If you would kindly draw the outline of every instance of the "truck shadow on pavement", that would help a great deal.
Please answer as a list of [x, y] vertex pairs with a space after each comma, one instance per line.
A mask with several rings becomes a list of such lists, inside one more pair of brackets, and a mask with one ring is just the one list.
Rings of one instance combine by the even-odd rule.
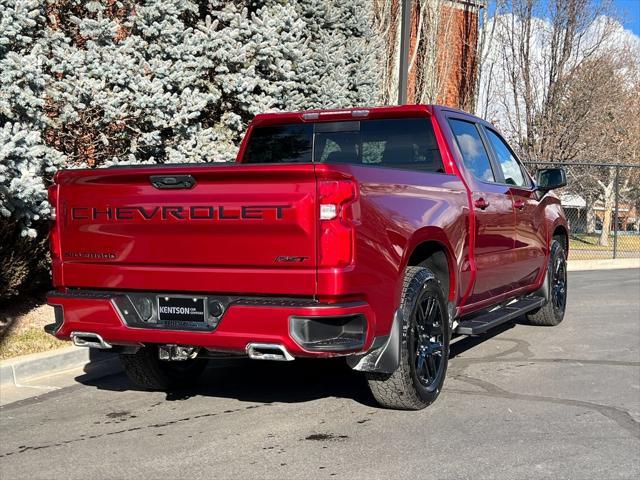
[[[326, 359], [297, 359], [293, 362], [271, 362], [250, 360], [246, 358], [212, 360], [203, 374], [197, 386], [166, 392], [166, 401], [181, 401], [198, 396], [227, 398], [250, 402], [267, 403], [277, 402], [284, 403], [299, 403], [331, 397], [351, 399], [366, 406], [376, 407], [377, 405], [368, 388], [365, 376], [359, 372], [352, 371], [342, 358]], [[124, 373], [120, 372], [100, 378], [91, 378], [85, 374], [75, 378], [79, 383], [99, 389], [117, 392], [132, 391], [142, 391], [131, 382]], [[510, 322], [484, 335], [476, 337], [459, 337], [452, 340], [450, 351], [450, 368], [455, 365], [456, 357], [478, 345], [514, 327], [514, 323]]]
[[[293, 362], [271, 362], [250, 360], [246, 358], [211, 360], [210, 364], [201, 377], [197, 386], [173, 390], [166, 393], [166, 401], [180, 401], [199, 396], [237, 399], [243, 401], [262, 403], [295, 403], [311, 401], [328, 397], [349, 398], [366, 405], [375, 406], [374, 401], [368, 389], [364, 375], [353, 371], [348, 367], [343, 359], [326, 359], [322, 360], [304, 359], [297, 359]], [[84, 379], [85, 375], [75, 378], [80, 383], [100, 389], [118, 392], [129, 391], [143, 391], [130, 381], [124, 373], [120, 372], [106, 377], [90, 379]]]

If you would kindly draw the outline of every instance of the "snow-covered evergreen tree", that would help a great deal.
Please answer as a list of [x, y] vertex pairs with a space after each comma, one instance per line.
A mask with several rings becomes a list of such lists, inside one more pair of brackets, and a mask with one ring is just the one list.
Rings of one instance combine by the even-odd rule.
[[[63, 158], [68, 166], [100, 166], [114, 163], [231, 161], [248, 122], [258, 111], [342, 107], [375, 103], [378, 77], [377, 44], [371, 25], [372, 0], [294, 0], [197, 1], [187, 0], [0, 0], [0, 119], [5, 145], [0, 173], [3, 215], [8, 213], [26, 223], [47, 214], [41, 202], [50, 173]], [[30, 173], [16, 182], [15, 175], [23, 170]], [[33, 178], [32, 190], [24, 188]]]
[[36, 230], [32, 227], [32, 223], [48, 218], [50, 207], [47, 201], [45, 182], [47, 178], [51, 178], [63, 160], [62, 155], [42, 142], [40, 131], [34, 130], [32, 125], [6, 122], [0, 129], [0, 217], [9, 218], [20, 223], [22, 227], [22, 236], [36, 237]]
[[295, 110], [376, 104], [378, 88], [378, 43], [372, 28], [373, 0], [196, 0], [0, 0], [0, 237], [6, 245], [0, 246], [0, 299], [14, 294], [44, 272], [44, 237], [32, 240], [38, 231], [46, 231], [44, 222], [50, 211], [45, 192], [55, 170], [63, 166], [102, 166], [114, 163], [197, 162], [233, 160], [246, 125], [256, 113], [271, 110]]
[[[347, 106], [375, 102], [377, 65], [375, 39], [370, 26], [370, 1], [346, 2], [324, 0], [227, 2], [212, 0], [205, 4], [184, 0], [150, 0], [122, 8], [129, 14], [118, 16], [109, 11], [105, 3], [68, 0], [66, 4], [76, 6], [63, 14], [62, 23], [73, 27], [48, 31], [47, 42], [51, 49], [50, 67], [57, 80], [47, 89], [56, 108], [57, 140], [62, 146], [71, 144], [73, 148], [64, 150], [72, 161], [92, 166], [113, 162], [175, 162], [232, 160], [247, 122], [257, 113], [265, 110]], [[71, 15], [80, 10], [83, 16]]]
[[44, 12], [45, 0], [0, 0], [0, 222], [18, 222], [22, 236], [35, 237], [36, 231], [33, 227], [33, 223], [46, 218], [49, 213], [49, 206], [46, 200], [45, 184], [64, 160], [62, 154], [44, 144], [42, 135], [47, 125], [44, 90], [51, 79], [45, 70], [46, 56], [42, 35], [45, 21]]
[[44, 58], [41, 39], [44, 28], [44, 0], [0, 0], [0, 125], [8, 121], [18, 121], [34, 123], [42, 127], [44, 114], [44, 99], [42, 94], [48, 79], [43, 70]]
[[348, 2], [337, 0], [300, 0], [291, 4], [305, 23], [305, 62], [296, 69], [298, 85], [297, 90], [298, 95], [283, 98], [282, 108], [338, 108], [351, 106], [375, 104], [380, 90], [380, 59], [377, 54], [380, 50], [379, 40], [372, 27], [372, 2], [368, 0], [355, 0]]

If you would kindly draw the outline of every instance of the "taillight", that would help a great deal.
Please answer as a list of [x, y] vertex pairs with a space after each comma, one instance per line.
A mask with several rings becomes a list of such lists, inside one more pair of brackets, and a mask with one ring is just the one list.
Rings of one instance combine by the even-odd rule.
[[349, 180], [319, 180], [318, 185], [319, 214], [320, 220], [319, 251], [318, 263], [320, 267], [343, 267], [352, 263], [354, 254], [354, 240], [355, 236], [353, 218], [353, 204], [356, 200], [356, 184]]
[[57, 216], [58, 214], [58, 184], [53, 184], [48, 189], [48, 197], [51, 208], [49, 237], [50, 247], [52, 259], [59, 259], [61, 255], [60, 237], [59, 236]]

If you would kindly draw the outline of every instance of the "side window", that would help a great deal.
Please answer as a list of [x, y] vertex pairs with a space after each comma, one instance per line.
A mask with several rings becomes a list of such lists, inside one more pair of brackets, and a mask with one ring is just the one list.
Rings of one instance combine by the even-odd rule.
[[454, 119], [448, 119], [463, 157], [463, 161], [467, 169], [477, 178], [486, 181], [496, 181], [491, 167], [491, 163], [477, 128], [474, 124], [466, 121]]
[[526, 187], [530, 187], [529, 181], [525, 177], [519, 164], [511, 150], [504, 140], [493, 131], [489, 129], [485, 129], [489, 140], [494, 150], [505, 179], [505, 183], [512, 185]]

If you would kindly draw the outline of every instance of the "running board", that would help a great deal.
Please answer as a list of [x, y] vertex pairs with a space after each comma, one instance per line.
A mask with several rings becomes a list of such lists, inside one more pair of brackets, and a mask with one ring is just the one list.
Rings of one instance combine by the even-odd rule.
[[529, 297], [520, 299], [515, 302], [470, 319], [460, 321], [455, 331], [456, 334], [467, 335], [476, 335], [481, 334], [495, 327], [511, 320], [539, 307], [543, 306], [545, 302], [545, 298]]

